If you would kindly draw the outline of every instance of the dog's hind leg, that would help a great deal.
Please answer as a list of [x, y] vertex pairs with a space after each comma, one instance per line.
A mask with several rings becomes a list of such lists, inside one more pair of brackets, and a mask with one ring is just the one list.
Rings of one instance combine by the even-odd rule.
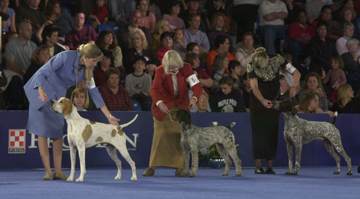
[[328, 140], [330, 141], [332, 145], [335, 149], [345, 160], [347, 164], [347, 175], [351, 176], [352, 174], [352, 166], [351, 159], [348, 155], [343, 147], [341, 140], [340, 134], [339, 136], [336, 136], [336, 138], [330, 139]]
[[82, 182], [84, 181], [84, 177], [86, 173], [86, 169], [85, 154], [85, 143], [79, 146], [78, 144], [78, 151], [80, 163], [80, 175], [76, 180], [76, 182]]
[[231, 158], [234, 162], [236, 174], [237, 176], [241, 176], [242, 172], [241, 161], [238, 155], [238, 154], [235, 144], [231, 144], [230, 146], [224, 146]]
[[182, 172], [181, 171], [180, 176], [184, 177], [186, 176], [190, 176], [189, 171], [190, 157], [190, 153], [187, 149], [183, 148], [184, 162], [184, 166]]
[[77, 150], [75, 146], [72, 144], [70, 140], [68, 140], [69, 143], [70, 153], [71, 167], [70, 174], [67, 179], [67, 181], [74, 181], [76, 165], [76, 154]]
[[328, 140], [324, 140], [324, 146], [325, 148], [328, 152], [334, 159], [336, 163], [336, 172], [335, 170], [334, 175], [339, 175], [340, 173], [340, 157], [336, 152], [334, 148]]
[[218, 152], [219, 152], [220, 156], [224, 159], [225, 162], [225, 166], [223, 176], [228, 176], [229, 174], [229, 172], [231, 164], [231, 160], [223, 145], [221, 144], [215, 144], [216, 147]]
[[111, 158], [115, 163], [117, 167], [117, 173], [115, 177], [114, 176], [114, 180], [120, 180], [122, 176], [121, 171], [122, 171], [122, 167], [120, 159], [118, 158], [117, 151], [112, 145], [107, 145], [106, 148], [107, 152]]
[[295, 164], [294, 175], [297, 175], [299, 173], [301, 166], [301, 160], [302, 148], [303, 146], [301, 141], [295, 144]]
[[196, 150], [192, 150], [191, 153], [192, 161], [192, 165], [191, 172], [190, 176], [196, 176], [197, 174], [199, 162], [199, 152]]
[[132, 172], [131, 180], [133, 181], [137, 181], [136, 167], [135, 163], [130, 156], [126, 147], [126, 144], [124, 140], [124, 143], [122, 143], [116, 142], [118, 143], [113, 143], [113, 146], [119, 151], [123, 158], [127, 161], [131, 168]]
[[286, 138], [285, 139], [287, 149], [288, 161], [288, 170], [286, 174], [288, 175], [292, 175], [294, 174], [293, 161], [293, 144], [292, 146], [291, 141]]

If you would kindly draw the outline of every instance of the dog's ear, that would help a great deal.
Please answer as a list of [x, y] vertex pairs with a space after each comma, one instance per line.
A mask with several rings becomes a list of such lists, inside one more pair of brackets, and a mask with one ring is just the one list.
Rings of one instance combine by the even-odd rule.
[[72, 112], [73, 106], [72, 102], [68, 99], [67, 98], [63, 98], [65, 99], [62, 99], [63, 109], [63, 113], [64, 115], [68, 115]]

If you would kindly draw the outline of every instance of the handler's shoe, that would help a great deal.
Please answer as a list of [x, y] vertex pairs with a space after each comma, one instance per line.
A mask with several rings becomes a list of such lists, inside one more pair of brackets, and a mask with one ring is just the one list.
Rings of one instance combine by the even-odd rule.
[[67, 176], [65, 176], [62, 172], [60, 173], [55, 173], [53, 179], [56, 180], [64, 180], [64, 182], [67, 178]]
[[147, 177], [150, 176], [154, 176], [155, 172], [155, 169], [150, 167], [146, 168], [143, 174], [143, 176]]
[[183, 177], [183, 169], [181, 168], [177, 168], [175, 172], [175, 176], [178, 177]]
[[46, 181], [53, 180], [53, 174], [48, 172], [45, 172], [45, 174], [42, 179]]
[[358, 166], [358, 173], [360, 173], [360, 166]]

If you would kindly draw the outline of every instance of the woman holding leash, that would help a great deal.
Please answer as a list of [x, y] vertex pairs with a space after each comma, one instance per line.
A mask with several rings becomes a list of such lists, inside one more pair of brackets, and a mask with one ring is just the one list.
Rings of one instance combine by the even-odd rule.
[[[93, 76], [93, 70], [97, 63], [102, 57], [102, 51], [93, 43], [82, 44], [77, 50], [71, 50], [62, 52], [56, 55], [40, 68], [24, 86], [25, 92], [29, 102], [28, 122], [27, 127], [30, 133], [37, 135], [40, 154], [45, 171], [44, 180], [49, 180], [56, 179], [67, 180], [61, 169], [64, 120], [63, 116], [56, 113], [51, 109], [51, 100], [55, 100], [66, 95], [67, 89], [75, 85], [87, 88], [97, 108], [100, 108], [103, 113], [111, 124], [118, 125], [118, 119], [112, 115], [106, 106], [95, 84]], [[47, 137], [53, 139], [53, 156], [54, 160], [55, 174], [53, 174], [50, 165]]]
[[[184, 166], [184, 156], [180, 146], [181, 128], [178, 122], [172, 121], [169, 115], [171, 110], [181, 109], [188, 110], [191, 105], [195, 105], [202, 93], [200, 82], [197, 78], [196, 74], [193, 73], [191, 65], [184, 63], [180, 55], [175, 50], [168, 50], [165, 54], [162, 60], [162, 65], [156, 69], [154, 81], [153, 81], [151, 90], [152, 104], [152, 111], [154, 123], [154, 133], [152, 143], [149, 166], [144, 172], [143, 176], [154, 176], [156, 167], [167, 167], [176, 169], [175, 175], [177, 176], [181, 175], [181, 171]], [[190, 87], [193, 92], [193, 95], [189, 101], [188, 93]]]

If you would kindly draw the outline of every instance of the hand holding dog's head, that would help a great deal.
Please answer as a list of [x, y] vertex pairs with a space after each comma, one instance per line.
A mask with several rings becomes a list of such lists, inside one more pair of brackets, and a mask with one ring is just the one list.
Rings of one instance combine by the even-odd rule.
[[54, 99], [52, 102], [52, 109], [56, 112], [64, 115], [64, 116], [68, 115], [72, 112], [73, 108], [73, 105], [70, 99], [63, 97], [60, 98], [60, 99], [56, 101]]

